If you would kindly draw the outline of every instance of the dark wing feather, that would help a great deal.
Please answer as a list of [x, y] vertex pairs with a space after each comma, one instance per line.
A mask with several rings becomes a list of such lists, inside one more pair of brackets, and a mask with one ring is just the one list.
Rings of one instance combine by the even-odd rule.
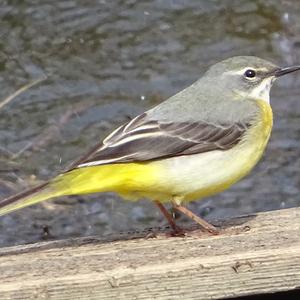
[[146, 114], [144, 113], [117, 129], [104, 140], [102, 144], [96, 147], [89, 153], [74, 165], [70, 168], [105, 164], [112, 163], [137, 162], [146, 161], [154, 159], [166, 158], [181, 155], [187, 155], [201, 153], [214, 150], [225, 150], [231, 148], [238, 143], [249, 125], [239, 123], [227, 125], [218, 125], [207, 123], [202, 121], [196, 122], [164, 122], [153, 120], [148, 120]]

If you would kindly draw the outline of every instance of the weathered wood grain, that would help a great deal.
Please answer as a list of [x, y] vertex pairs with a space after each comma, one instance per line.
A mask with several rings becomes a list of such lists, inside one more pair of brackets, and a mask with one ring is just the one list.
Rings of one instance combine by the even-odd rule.
[[156, 238], [136, 238], [131, 240], [124, 236], [115, 241], [107, 241], [96, 238], [75, 239], [66, 241], [48, 242], [32, 245], [4, 248], [0, 249], [0, 299], [23, 299], [151, 299], [214, 299], [261, 293], [290, 290], [300, 287], [300, 208], [262, 213], [255, 216], [234, 219], [222, 224], [224, 228], [220, 236], [209, 236], [197, 230], [188, 233], [186, 237], [168, 237], [163, 233], [158, 234]]

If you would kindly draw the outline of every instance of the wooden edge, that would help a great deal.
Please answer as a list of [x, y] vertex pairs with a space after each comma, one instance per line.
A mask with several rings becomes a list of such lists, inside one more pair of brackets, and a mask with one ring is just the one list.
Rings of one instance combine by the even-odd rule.
[[63, 241], [53, 241], [0, 249], [0, 290], [1, 300], [14, 299], [155, 299], [216, 299], [292, 290], [300, 287], [300, 207], [282, 210], [260, 213], [255, 216], [241, 217], [222, 222], [222, 233], [217, 236], [209, 236], [198, 229], [188, 230], [186, 237], [171, 237], [164, 230], [156, 232], [150, 237], [144, 232], [136, 235], [128, 234], [104, 238], [94, 237], [74, 239]]

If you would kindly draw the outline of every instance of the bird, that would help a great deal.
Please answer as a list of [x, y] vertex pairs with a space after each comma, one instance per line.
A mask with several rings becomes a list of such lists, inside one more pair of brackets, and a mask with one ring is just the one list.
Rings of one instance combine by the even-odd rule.
[[56, 177], [38, 186], [5, 199], [0, 200], [0, 216], [42, 201], [64, 196], [89, 194], [104, 192], [115, 192], [125, 199], [135, 201], [145, 197], [155, 203], [166, 218], [175, 233], [181, 230], [164, 204], [170, 202], [175, 210], [184, 214], [199, 224], [203, 230], [213, 234], [219, 234], [219, 229], [195, 214], [184, 205], [190, 201], [198, 200], [222, 192], [247, 175], [261, 158], [269, 140], [273, 124], [273, 115], [270, 103], [270, 89], [275, 80], [284, 75], [300, 70], [300, 65], [281, 68], [272, 62], [253, 56], [236, 56], [221, 61], [211, 66], [196, 82], [154, 107], [137, 116], [115, 130], [101, 142], [96, 144], [89, 152], [82, 156]]

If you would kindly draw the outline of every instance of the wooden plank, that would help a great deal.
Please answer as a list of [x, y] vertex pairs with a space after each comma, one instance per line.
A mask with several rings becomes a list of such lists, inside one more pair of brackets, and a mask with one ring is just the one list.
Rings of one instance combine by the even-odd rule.
[[186, 237], [168, 237], [162, 232], [154, 238], [139, 237], [132, 235], [120, 237], [114, 241], [102, 240], [98, 238], [87, 238], [64, 241], [47, 242], [31, 245], [4, 248], [0, 249], [0, 299], [61, 299], [205, 299], [214, 299], [262, 293], [291, 290], [300, 287], [300, 207], [233, 219], [222, 224], [222, 234], [218, 236], [209, 236], [198, 230], [190, 231]]

